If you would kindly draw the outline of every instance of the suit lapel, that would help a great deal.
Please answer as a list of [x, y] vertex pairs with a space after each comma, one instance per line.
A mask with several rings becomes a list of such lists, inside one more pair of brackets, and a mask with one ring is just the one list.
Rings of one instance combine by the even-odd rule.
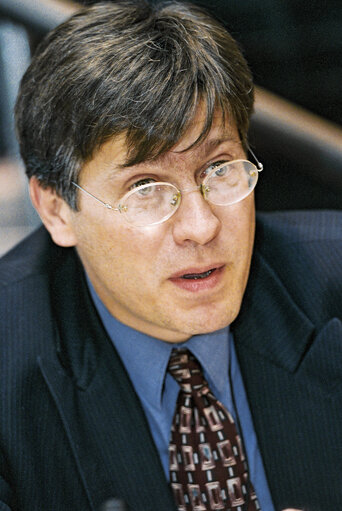
[[308, 378], [329, 395], [335, 394], [339, 391], [342, 380], [341, 368], [342, 364], [342, 322], [337, 318], [332, 318], [318, 330], [306, 315], [297, 305], [289, 294], [281, 281], [260, 254], [256, 253], [253, 262], [253, 271], [247, 288], [239, 317], [233, 326], [233, 330], [238, 352], [245, 349], [266, 359], [273, 364], [291, 373], [295, 373], [298, 378]]
[[336, 435], [336, 425], [342, 422], [342, 324], [338, 318], [318, 322], [313, 310], [312, 322], [299, 307], [275, 272], [257, 251], [253, 260], [252, 271], [238, 320], [232, 326], [237, 353], [269, 486], [276, 509], [295, 508], [324, 509], [324, 502], [330, 502], [333, 494], [336, 502], [340, 502], [342, 497], [340, 490], [336, 493], [336, 481], [342, 469], [341, 456], [342, 443]]
[[342, 322], [337, 318], [333, 318], [322, 327], [313, 341], [309, 349], [303, 358], [297, 372], [297, 378], [306, 380], [318, 390], [326, 395], [329, 399], [341, 399], [342, 387], [342, 376], [341, 372], [342, 362]]
[[[233, 326], [234, 336], [238, 353], [244, 350], [250, 353], [252, 362], [254, 354], [262, 357], [285, 371], [295, 374], [298, 379], [306, 378], [317, 385], [330, 396], [335, 395], [341, 390], [342, 378], [341, 370], [342, 364], [342, 322], [337, 318], [333, 318], [317, 330], [315, 326], [296, 304], [272, 269], [257, 252], [253, 261], [253, 271], [246, 291], [242, 308], [238, 319]], [[246, 367], [246, 371], [253, 370], [253, 367]]]
[[255, 253], [252, 265], [253, 270], [250, 277], [239, 316], [233, 326], [234, 335], [238, 352], [240, 347], [244, 347], [267, 359], [274, 364], [288, 371], [293, 372], [297, 369], [314, 333], [314, 325], [295, 303], [276, 274], [259, 253]]
[[39, 360], [41, 371], [58, 411], [70, 444], [92, 510], [97, 509], [102, 502], [109, 498], [120, 497], [134, 510], [174, 510], [174, 502], [168, 485], [140, 403], [124, 368], [112, 344], [108, 338], [93, 306], [77, 260], [71, 251], [62, 271], [57, 271], [52, 288], [53, 306], [57, 319], [56, 356]]

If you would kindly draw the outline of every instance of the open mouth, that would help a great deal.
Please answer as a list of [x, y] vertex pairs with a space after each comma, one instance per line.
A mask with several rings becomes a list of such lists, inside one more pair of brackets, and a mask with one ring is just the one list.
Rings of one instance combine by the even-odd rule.
[[208, 269], [198, 267], [198, 269], [205, 269], [205, 271], [196, 272], [197, 267], [190, 267], [183, 272], [175, 273], [170, 279], [173, 284], [183, 290], [195, 293], [200, 292], [208, 292], [212, 289], [215, 289], [222, 280], [226, 264], [218, 264]]
[[211, 275], [216, 269], [217, 268], [214, 268], [202, 273], [186, 274], [185, 274], [180, 278], [185, 279], [192, 279], [194, 280], [203, 279]]

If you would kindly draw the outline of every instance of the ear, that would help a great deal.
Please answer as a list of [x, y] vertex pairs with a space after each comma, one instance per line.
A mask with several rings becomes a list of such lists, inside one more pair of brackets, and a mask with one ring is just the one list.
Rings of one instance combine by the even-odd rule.
[[56, 244], [65, 247], [75, 246], [77, 242], [76, 236], [73, 229], [71, 219], [73, 212], [66, 202], [51, 188], [43, 188], [36, 177], [32, 177], [29, 182], [30, 198], [42, 221], [52, 238]]

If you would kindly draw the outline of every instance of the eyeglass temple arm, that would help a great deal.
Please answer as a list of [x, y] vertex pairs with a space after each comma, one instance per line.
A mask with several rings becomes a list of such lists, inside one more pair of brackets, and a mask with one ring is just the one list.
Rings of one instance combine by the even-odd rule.
[[74, 182], [72, 182], [73, 185], [82, 191], [82, 192], [96, 200], [98, 202], [105, 206], [107, 209], [111, 209], [115, 211], [119, 210], [117, 209], [119, 208], [115, 208], [109, 204], [102, 201], [86, 190], [76, 183]]
[[254, 159], [257, 165], [258, 170], [260, 173], [263, 169], [263, 165], [258, 159], [255, 154], [252, 150], [248, 144], [248, 151], [250, 152]]

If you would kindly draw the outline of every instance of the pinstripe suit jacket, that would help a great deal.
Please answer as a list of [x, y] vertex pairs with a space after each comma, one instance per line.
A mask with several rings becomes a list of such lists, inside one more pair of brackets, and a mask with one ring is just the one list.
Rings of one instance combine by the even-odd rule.
[[[141, 406], [123, 366], [106, 334], [89, 297], [82, 269], [74, 250], [56, 247], [42, 227], [0, 262], [0, 413], [0, 511], [78, 511], [96, 510], [105, 499], [115, 496], [123, 497], [132, 511], [174, 511], [175, 507]], [[342, 212], [310, 212], [263, 215], [259, 218], [251, 273], [240, 314], [232, 326], [238, 355], [271, 491], [277, 511], [286, 507], [306, 507], [311, 511], [337, 511], [342, 500]]]

